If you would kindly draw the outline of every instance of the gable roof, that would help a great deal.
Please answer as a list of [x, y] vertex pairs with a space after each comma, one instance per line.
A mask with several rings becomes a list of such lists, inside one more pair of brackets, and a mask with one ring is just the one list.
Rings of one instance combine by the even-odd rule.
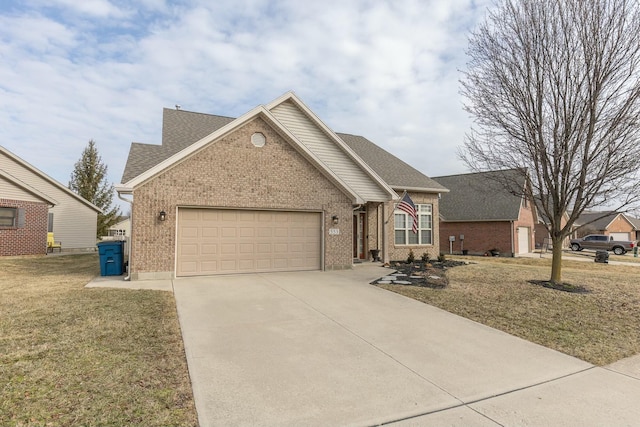
[[512, 170], [494, 171], [437, 177], [432, 178], [450, 190], [450, 193], [442, 194], [440, 202], [440, 216], [443, 221], [513, 221], [518, 219], [522, 200], [520, 195], [510, 194], [496, 179], [506, 175], [509, 179], [519, 183], [524, 188], [525, 178], [518, 170]]
[[52, 206], [55, 206], [58, 202], [54, 199], [38, 190], [2, 169], [0, 169], [0, 178], [5, 180], [24, 191], [31, 194]]
[[220, 116], [169, 109], [163, 109], [163, 122], [162, 145], [132, 143], [122, 180], [125, 185], [121, 189], [134, 186], [194, 152], [200, 147], [219, 138], [254, 117], [260, 116], [280, 130], [311, 161], [326, 171], [360, 203], [367, 201], [381, 201], [398, 197], [393, 188], [434, 192], [447, 192], [444, 187], [364, 138], [346, 134], [336, 134], [330, 129], [292, 93], [288, 92], [268, 105], [257, 107], [238, 119]]
[[235, 120], [232, 118], [165, 108], [163, 112], [162, 145], [136, 143], [132, 143], [122, 178], [122, 183], [127, 182], [185, 148]]
[[591, 228], [598, 230], [606, 230], [609, 226], [618, 216], [622, 216], [626, 220], [635, 228], [638, 228], [638, 220], [628, 216], [623, 213], [619, 213], [612, 211], [586, 211], [581, 214], [576, 221], [577, 226], [587, 225]]
[[52, 185], [61, 191], [67, 194], [79, 202], [85, 205], [99, 213], [103, 213], [101, 209], [90, 202], [83, 198], [35, 167], [22, 159], [5, 148], [0, 145], [0, 154], [4, 154], [8, 158], [20, 166], [36, 176]]
[[383, 179], [394, 189], [424, 191], [444, 193], [449, 191], [446, 187], [425, 175], [406, 163], [375, 144], [364, 137], [350, 134], [338, 133], [337, 135], [348, 145]]

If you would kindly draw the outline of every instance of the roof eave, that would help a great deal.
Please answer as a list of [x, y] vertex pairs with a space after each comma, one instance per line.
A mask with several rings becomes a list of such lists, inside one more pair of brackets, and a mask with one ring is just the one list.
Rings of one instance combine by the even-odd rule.
[[435, 193], [446, 193], [450, 192], [450, 190], [446, 188], [440, 188], [418, 187], [410, 187], [399, 185], [394, 185], [390, 186], [395, 190], [422, 192]]

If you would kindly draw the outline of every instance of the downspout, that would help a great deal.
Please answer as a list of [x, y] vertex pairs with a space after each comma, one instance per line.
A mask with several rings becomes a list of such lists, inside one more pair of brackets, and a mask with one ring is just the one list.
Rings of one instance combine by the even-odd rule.
[[511, 225], [510, 229], [511, 239], [511, 251], [512, 257], [515, 257], [515, 253], [514, 236], [515, 221], [511, 220], [513, 221], [510, 221]]
[[[129, 245], [127, 265], [127, 276], [123, 279], [126, 281], [131, 281], [131, 263], [132, 241], [132, 235], [131, 235]], [[117, 192], [118, 198], [130, 204], [131, 207], [130, 212], [131, 212], [130, 217], [130, 222], [131, 234], [133, 229], [133, 199], [127, 199], [123, 198], [120, 192]]]

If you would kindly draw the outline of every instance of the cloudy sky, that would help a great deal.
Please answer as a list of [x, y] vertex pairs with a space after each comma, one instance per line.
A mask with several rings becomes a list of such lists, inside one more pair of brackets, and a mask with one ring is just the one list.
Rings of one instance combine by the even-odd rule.
[[88, 140], [95, 140], [112, 183], [119, 184], [131, 142], [160, 143], [162, 108], [180, 104], [184, 110], [238, 117], [259, 104], [266, 104], [291, 89], [334, 131], [363, 135], [431, 177], [467, 171], [455, 153], [470, 125], [459, 94], [460, 69], [465, 67], [468, 32], [482, 19], [491, 0], [177, 0], [11, 0], [0, 2], [0, 144], [65, 185]]

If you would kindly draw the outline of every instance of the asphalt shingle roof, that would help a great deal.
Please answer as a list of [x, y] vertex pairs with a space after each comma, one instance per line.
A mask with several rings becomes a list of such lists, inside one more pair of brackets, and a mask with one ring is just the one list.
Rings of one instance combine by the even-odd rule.
[[635, 229], [640, 229], [640, 220], [624, 213], [619, 213], [608, 211], [587, 211], [582, 213], [576, 222], [576, 225], [581, 225], [588, 224], [588, 227], [597, 230], [605, 230], [610, 223], [615, 219], [617, 215], [621, 215], [629, 221]]
[[393, 188], [400, 189], [417, 188], [424, 189], [439, 190], [446, 193], [447, 188], [434, 180], [425, 175], [364, 137], [350, 134], [338, 133], [337, 135], [360, 157], [389, 185]]
[[123, 174], [121, 182], [125, 183], [180, 151], [229, 123], [233, 121], [233, 118], [165, 108], [163, 114], [162, 145], [135, 143], [131, 144], [129, 155]]
[[441, 219], [445, 221], [509, 221], [518, 219], [521, 203], [521, 196], [510, 193], [498, 182], [497, 178], [506, 174], [510, 180], [516, 180], [524, 189], [525, 179], [519, 171], [513, 169], [509, 170], [474, 173], [437, 177], [432, 178], [450, 190], [450, 193], [442, 193], [439, 207]]
[[[121, 182], [125, 183], [199, 140], [221, 128], [234, 120], [228, 117], [164, 108], [163, 115], [162, 145], [132, 143]], [[440, 191], [447, 192], [446, 188], [373, 143], [367, 139], [361, 136], [339, 133], [338, 136], [380, 176], [389, 185], [394, 188], [404, 189], [408, 188]]]

